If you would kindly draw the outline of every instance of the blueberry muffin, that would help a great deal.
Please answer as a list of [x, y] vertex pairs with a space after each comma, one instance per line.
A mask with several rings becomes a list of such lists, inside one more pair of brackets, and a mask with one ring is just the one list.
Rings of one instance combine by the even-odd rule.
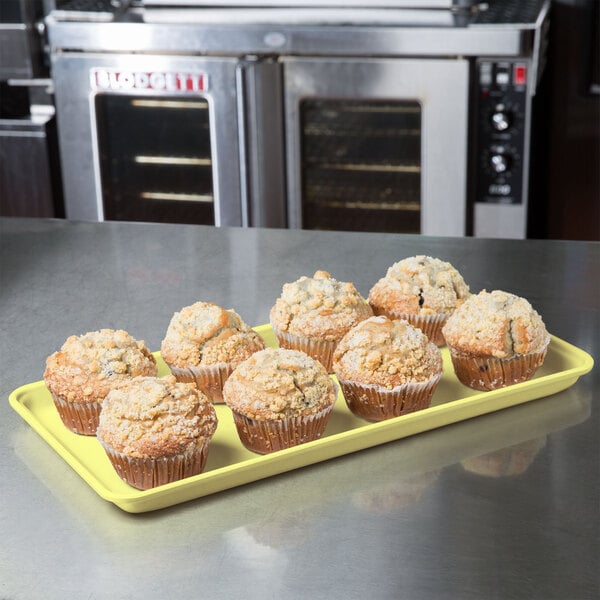
[[466, 300], [448, 320], [443, 329], [455, 372], [459, 380], [469, 387], [480, 390], [492, 390], [528, 380], [544, 362], [550, 338], [542, 319], [527, 300], [510, 293], [499, 290], [488, 292], [484, 290]]
[[164, 378], [148, 377], [138, 377], [120, 385], [108, 394], [103, 407], [97, 432], [97, 437], [117, 473], [125, 482], [138, 489], [144, 490], [175, 481], [201, 473], [205, 466], [210, 442], [217, 426], [217, 416], [211, 402], [193, 383], [178, 383], [172, 375]]
[[299, 350], [268, 348], [254, 354], [238, 366], [224, 385], [223, 395], [226, 405], [231, 409], [241, 442], [250, 450], [263, 454], [268, 453], [318, 439], [323, 434], [337, 396], [335, 385], [322, 364]]
[[392, 319], [404, 319], [421, 330], [438, 346], [445, 345], [441, 330], [447, 319], [454, 311], [469, 295], [469, 288], [458, 271], [450, 263], [424, 255], [419, 255], [404, 259], [390, 266], [385, 276], [375, 283], [369, 293], [368, 300], [375, 315], [385, 315]]
[[316, 271], [313, 277], [303, 276], [294, 282], [285, 284], [279, 297], [270, 312], [270, 322], [279, 344], [283, 348], [300, 350], [320, 361], [328, 372], [331, 372], [333, 353], [337, 344], [344, 334], [355, 325], [373, 314], [371, 308], [352, 283], [337, 281], [324, 271]]
[[111, 389], [116, 385], [137, 376], [152, 376], [157, 374], [156, 361], [143, 342], [135, 339], [124, 330], [103, 329], [78, 336], [70, 336], [59, 350], [47, 358], [44, 379], [59, 414], [66, 427], [79, 434], [91, 435], [95, 434], [103, 401]]
[[254, 353], [265, 348], [264, 340], [232, 309], [227, 310], [212, 302], [196, 302], [173, 315], [161, 345], [161, 352], [163, 359], [179, 382], [193, 382], [215, 403], [222, 403], [222, 392], [223, 384], [235, 367]]
[[443, 366], [441, 353], [438, 347], [430, 341], [424, 333], [404, 320], [392, 320], [381, 314], [361, 322], [344, 336], [335, 351], [333, 368], [341, 387], [348, 407], [354, 414], [372, 421], [379, 421], [427, 408], [442, 375]]

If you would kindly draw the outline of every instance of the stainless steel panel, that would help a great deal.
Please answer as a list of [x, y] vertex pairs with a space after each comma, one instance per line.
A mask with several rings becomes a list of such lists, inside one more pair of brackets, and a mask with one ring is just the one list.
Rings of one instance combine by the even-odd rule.
[[0, 24], [0, 79], [3, 80], [15, 77], [29, 77], [33, 76], [33, 69], [30, 45], [30, 38], [27, 26], [24, 24]]
[[[202, 72], [208, 75], [209, 89], [200, 95], [208, 100], [211, 117], [211, 135], [216, 225], [242, 225], [242, 211], [240, 203], [240, 173], [237, 118], [236, 113], [236, 59], [227, 59], [157, 56], [152, 57], [112, 55], [58, 55], [53, 56], [53, 74], [56, 84], [56, 105], [60, 139], [66, 211], [67, 217], [74, 219], [103, 220], [102, 201], [96, 156], [97, 147], [93, 109], [93, 97], [96, 92], [90, 88], [90, 70], [96, 67], [127, 71]], [[147, 92], [148, 97], [161, 96], [156, 92]]]
[[284, 63], [288, 189], [288, 220], [291, 227], [302, 228], [301, 201], [301, 160], [299, 102], [304, 98], [329, 98], [399, 100], [404, 99], [420, 101], [422, 107], [421, 196], [421, 234], [460, 236], [466, 233], [467, 116], [468, 110], [468, 62], [463, 60], [330, 60], [285, 58]]
[[484, 203], [474, 203], [474, 232], [475, 237], [490, 238], [523, 239], [526, 237], [527, 219], [527, 204], [513, 205], [508, 205]]
[[456, 22], [456, 15], [450, 11], [430, 10], [392, 10], [375, 6], [368, 8], [330, 8], [291, 8], [286, 6], [275, 8], [237, 8], [233, 9], [215, 8], [200, 8], [196, 9], [180, 8], [169, 10], [162, 9], [145, 11], [143, 16], [146, 23], [180, 23], [190, 21], [204, 25], [211, 24], [277, 26], [281, 24], [304, 27], [314, 25], [320, 26], [327, 25], [354, 25], [361, 26], [377, 24], [377, 25], [411, 27], [453, 27]]
[[243, 224], [262, 227], [286, 227], [285, 195], [284, 124], [282, 100], [282, 81], [281, 66], [277, 61], [267, 60], [248, 61], [239, 67], [240, 88], [243, 92], [238, 95], [240, 114], [243, 121], [240, 128], [241, 135], [243, 203], [246, 209], [244, 213], [247, 217]]
[[473, 27], [404, 27], [388, 22], [385, 27], [315, 25], [297, 26], [275, 23], [235, 28], [224, 22], [207, 24], [191, 21], [189, 14], [185, 22], [161, 23], [78, 23], [58, 22], [51, 18], [47, 19], [50, 48], [52, 52], [68, 50], [99, 52], [103, 51], [144, 53], [165, 51], [180, 54], [201, 54], [240, 55], [268, 53], [344, 56], [431, 56], [516, 56], [529, 49], [528, 27], [489, 26]]
[[[285, 4], [289, 7], [311, 7], [334, 6], [342, 8], [350, 6], [363, 7], [368, 4], [374, 7], [382, 7], [399, 8], [403, 7], [412, 8], [416, 6], [423, 8], [451, 8], [454, 4], [453, 0], [374, 0], [370, 2], [366, 0], [286, 0]], [[264, 0], [260, 1], [254, 0], [144, 0], [144, 6], [155, 6], [168, 7], [173, 5], [190, 7], [201, 6], [237, 7], [241, 6], [256, 7], [277, 7], [282, 5], [281, 0]]]

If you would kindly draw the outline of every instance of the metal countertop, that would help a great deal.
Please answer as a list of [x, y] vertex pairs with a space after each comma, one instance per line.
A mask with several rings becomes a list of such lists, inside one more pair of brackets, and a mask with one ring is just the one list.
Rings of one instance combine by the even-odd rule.
[[324, 598], [585, 600], [599, 597], [600, 520], [600, 378], [598, 366], [565, 392], [155, 512], [131, 515], [103, 500], [8, 406], [8, 395], [15, 387], [42, 378], [45, 359], [70, 335], [104, 327], [123, 328], [157, 350], [173, 312], [198, 299], [209, 299], [236, 310], [251, 324], [267, 323], [269, 310], [284, 283], [323, 268], [340, 280], [353, 281], [363, 296], [393, 262], [422, 252], [452, 262], [473, 290], [504, 289], [526, 297], [542, 315], [550, 332], [599, 357], [600, 344], [600, 243], [439, 238], [406, 235], [247, 229], [132, 223], [86, 223], [0, 218], [0, 355], [3, 367], [0, 383], [0, 478], [2, 482], [0, 566], [0, 597], [12, 600], [175, 598]]

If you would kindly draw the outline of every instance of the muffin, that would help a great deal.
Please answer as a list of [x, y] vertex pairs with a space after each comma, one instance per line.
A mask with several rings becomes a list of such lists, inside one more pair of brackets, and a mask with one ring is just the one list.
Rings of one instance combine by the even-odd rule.
[[385, 315], [392, 319], [405, 319], [414, 326], [419, 328], [438, 346], [445, 345], [441, 330], [447, 319], [469, 294], [469, 288], [458, 271], [450, 263], [424, 255], [419, 255], [404, 259], [393, 264], [387, 271], [386, 275], [371, 288], [368, 299], [375, 315]]
[[373, 421], [380, 421], [427, 408], [442, 375], [443, 364], [440, 350], [422, 331], [403, 320], [392, 320], [382, 315], [366, 319], [348, 332], [340, 342], [334, 354], [333, 370], [337, 376], [349, 409], [358, 416]]
[[164, 378], [148, 377], [138, 377], [120, 385], [109, 393], [104, 403], [97, 432], [97, 437], [117, 473], [125, 482], [138, 489], [144, 490], [175, 481], [201, 473], [206, 463], [210, 441], [217, 427], [217, 416], [211, 402], [193, 383], [178, 383], [172, 375]]
[[269, 348], [252, 355], [237, 367], [224, 385], [223, 395], [225, 403], [232, 411], [235, 424], [241, 441], [246, 448], [257, 453], [264, 454], [318, 439], [324, 431], [337, 396], [335, 385], [322, 364], [301, 351]]
[[58, 412], [65, 426], [76, 433], [88, 435], [95, 434], [103, 401], [111, 389], [116, 385], [137, 376], [152, 376], [157, 374], [156, 361], [143, 341], [139, 341], [123, 330], [102, 329], [79, 336], [70, 336], [59, 350], [47, 358], [44, 379], [45, 383], [51, 394]]
[[442, 331], [447, 343], [456, 375], [463, 384], [478, 390], [492, 390], [528, 380], [544, 362], [550, 338], [542, 319], [527, 300], [507, 292], [498, 290], [490, 292], [484, 291], [467, 299], [448, 320]]
[[164, 360], [177, 380], [183, 382], [193, 382], [215, 403], [222, 403], [222, 390], [224, 382], [236, 366], [254, 353], [265, 348], [264, 340], [232, 309], [227, 310], [211, 302], [196, 302], [173, 315], [161, 345], [161, 353]]
[[331, 374], [333, 353], [337, 344], [344, 334], [361, 321], [373, 315], [372, 310], [352, 283], [336, 281], [328, 272], [318, 270], [312, 278], [304, 276], [292, 283], [284, 284], [281, 296], [276, 301], [270, 312], [270, 322], [279, 344], [283, 348], [300, 350], [322, 363], [326, 370]]

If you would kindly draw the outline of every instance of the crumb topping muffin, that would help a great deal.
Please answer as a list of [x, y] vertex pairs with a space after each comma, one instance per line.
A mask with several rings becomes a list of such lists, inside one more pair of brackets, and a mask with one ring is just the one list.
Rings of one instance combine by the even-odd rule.
[[470, 297], [448, 320], [443, 330], [447, 343], [458, 350], [475, 355], [504, 358], [516, 355], [522, 355], [543, 350], [548, 345], [550, 338], [542, 319], [527, 300], [510, 293], [499, 290], [488, 292], [484, 291]]
[[361, 322], [342, 339], [334, 354], [334, 370], [338, 378], [368, 385], [377, 385], [390, 390], [409, 382], [419, 382], [428, 381], [442, 372], [442, 359], [440, 351], [421, 330], [412, 326], [404, 320], [392, 320], [384, 316], [376, 316]]
[[256, 420], [280, 420], [317, 413], [334, 404], [337, 395], [334, 383], [321, 364], [302, 352], [293, 350], [268, 348], [254, 354], [235, 369], [225, 384], [223, 390], [225, 403], [234, 411]]
[[184, 383], [177, 383], [173, 376], [163, 378], [149, 377], [139, 377], [123, 384], [110, 392], [106, 399], [101, 413], [97, 436], [100, 442], [111, 447], [115, 451], [134, 458], [153, 458], [169, 456], [192, 452], [201, 447], [211, 439], [217, 427], [217, 418], [214, 408], [205, 395], [192, 384]]
[[311, 277], [303, 276], [294, 282], [285, 284], [279, 297], [270, 312], [271, 324], [279, 330], [299, 336], [314, 337], [329, 341], [337, 341], [352, 327], [362, 320], [372, 315], [372, 310], [351, 282], [339, 282], [325, 271], [319, 270]]
[[368, 299], [376, 314], [379, 309], [399, 313], [426, 314], [452, 313], [469, 294], [469, 288], [458, 271], [449, 263], [423, 254], [404, 259], [390, 266], [385, 276], [378, 281], [370, 291]]
[[501, 388], [531, 379], [544, 362], [550, 338], [542, 319], [526, 299], [501, 290], [484, 291], [466, 300], [448, 320], [443, 331], [450, 353], [455, 374], [462, 383], [474, 389], [485, 391]]
[[147, 375], [156, 375], [157, 369], [155, 360], [143, 341], [136, 340], [128, 332], [121, 330], [104, 329], [79, 336], [70, 336], [59, 350], [47, 358], [44, 379], [50, 392], [69, 402], [77, 403], [102, 402], [111, 389], [119, 382], [133, 377]]
[[165, 337], [161, 345], [161, 352], [164, 359], [170, 366], [185, 367], [223, 363], [236, 364], [243, 361], [253, 353], [266, 347], [262, 339], [232, 308], [227, 310], [211, 302], [197, 302], [173, 314]]

